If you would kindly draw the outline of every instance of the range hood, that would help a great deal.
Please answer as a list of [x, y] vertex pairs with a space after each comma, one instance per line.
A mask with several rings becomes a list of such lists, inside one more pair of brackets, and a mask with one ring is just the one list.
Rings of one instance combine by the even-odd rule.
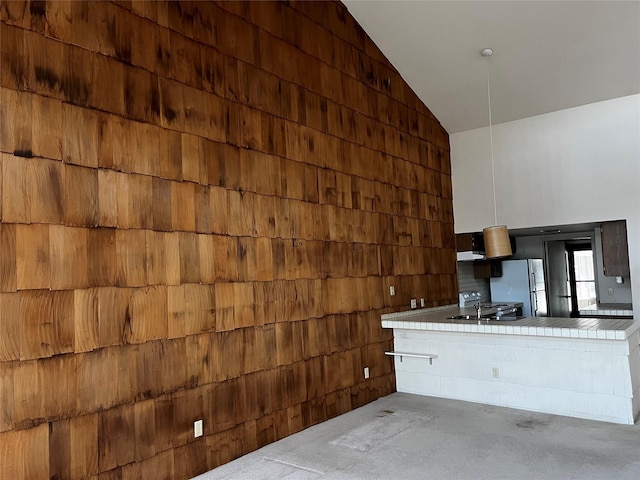
[[478, 253], [471, 251], [466, 251], [462, 252], [457, 252], [457, 261], [468, 261], [481, 260], [485, 260], [486, 258], [484, 254]]

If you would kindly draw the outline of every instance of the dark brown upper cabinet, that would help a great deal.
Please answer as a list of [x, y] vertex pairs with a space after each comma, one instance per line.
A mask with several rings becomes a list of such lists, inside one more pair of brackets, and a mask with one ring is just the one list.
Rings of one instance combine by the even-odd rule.
[[476, 232], [472, 233], [468, 233], [456, 234], [456, 252], [464, 252], [471, 251], [475, 253], [484, 254], [484, 240], [482, 232]]
[[486, 279], [494, 277], [502, 277], [502, 264], [501, 260], [476, 260], [473, 262], [474, 268], [474, 278], [479, 279]]
[[604, 222], [601, 226], [601, 232], [603, 259], [603, 271], [605, 276], [629, 276], [630, 272], [628, 253], [627, 232], [625, 219], [620, 221]]

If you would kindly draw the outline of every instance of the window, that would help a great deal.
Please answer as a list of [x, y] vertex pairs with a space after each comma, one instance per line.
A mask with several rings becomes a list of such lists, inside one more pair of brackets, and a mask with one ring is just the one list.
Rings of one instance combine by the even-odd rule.
[[571, 298], [572, 316], [579, 316], [579, 311], [597, 303], [593, 251], [590, 244], [580, 244], [574, 245], [568, 244], [567, 247]]

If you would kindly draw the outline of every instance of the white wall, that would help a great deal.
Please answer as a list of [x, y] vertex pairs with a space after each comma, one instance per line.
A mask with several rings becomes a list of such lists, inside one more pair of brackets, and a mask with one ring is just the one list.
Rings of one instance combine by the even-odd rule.
[[[496, 186], [497, 223], [515, 228], [595, 222], [626, 219], [631, 273], [631, 281], [635, 318], [640, 319], [640, 94], [615, 99], [493, 126], [494, 162]], [[489, 128], [485, 128], [450, 135], [455, 226], [456, 233], [478, 231], [494, 222]]]

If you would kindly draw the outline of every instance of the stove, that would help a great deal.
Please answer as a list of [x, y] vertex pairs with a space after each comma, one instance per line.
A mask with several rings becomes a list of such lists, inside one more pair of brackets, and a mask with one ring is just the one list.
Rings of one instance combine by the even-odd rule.
[[459, 293], [459, 307], [468, 307], [480, 304], [481, 308], [483, 318], [498, 320], [513, 320], [522, 318], [523, 306], [523, 302], [483, 302], [481, 292], [473, 291], [468, 291]]
[[467, 291], [459, 293], [459, 306], [464, 307], [473, 306], [479, 303], [482, 303], [482, 293], [477, 291]]

